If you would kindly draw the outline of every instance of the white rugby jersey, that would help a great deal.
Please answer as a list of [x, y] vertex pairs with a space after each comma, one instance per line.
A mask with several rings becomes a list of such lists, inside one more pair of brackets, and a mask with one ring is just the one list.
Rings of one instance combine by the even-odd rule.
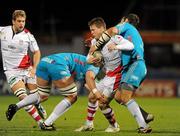
[[11, 70], [20, 69], [24, 69], [28, 68], [31, 64], [31, 62], [30, 58], [28, 54], [28, 49], [32, 50], [30, 51], [32, 52], [40, 50], [35, 39], [33, 35], [26, 29], [25, 29], [21, 32], [14, 34], [13, 31], [12, 26], [7, 26], [5, 27], [0, 27], [0, 32], [1, 46], [2, 58], [3, 62], [3, 66], [4, 70]]
[[[112, 50], [111, 53], [108, 49], [108, 46], [110, 43], [121, 44], [121, 40], [124, 38], [120, 38], [120, 41], [117, 37], [119, 36], [115, 35], [117, 36], [113, 36], [110, 41], [106, 44], [105, 45], [102, 49], [101, 52], [103, 55], [104, 61], [104, 65], [105, 63], [104, 67], [106, 70], [106, 72], [110, 71], [114, 71], [120, 64], [121, 66], [121, 51], [119, 50]], [[95, 46], [96, 41], [94, 38], [91, 42], [93, 46], [94, 44]]]
[[[121, 66], [121, 51], [122, 50], [132, 50], [134, 48], [133, 44], [129, 42], [129, 41], [125, 39], [120, 35], [116, 35], [112, 37], [111, 37], [110, 41], [106, 44], [105, 45], [102, 49], [101, 52], [103, 55], [104, 60], [105, 64], [104, 67], [106, 70], [106, 72], [110, 71], [114, 71], [120, 64]], [[116, 44], [118, 48], [121, 48], [121, 50], [115, 50], [112, 50], [111, 53], [108, 49], [108, 45], [110, 44]], [[94, 39], [91, 41], [91, 45], [95, 45], [96, 43], [96, 39]]]

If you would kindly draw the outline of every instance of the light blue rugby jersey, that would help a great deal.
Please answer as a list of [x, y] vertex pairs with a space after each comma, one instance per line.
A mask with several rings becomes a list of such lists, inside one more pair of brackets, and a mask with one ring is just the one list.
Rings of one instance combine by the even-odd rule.
[[67, 67], [65, 69], [70, 71], [70, 73], [75, 75], [75, 80], [80, 81], [80, 80], [84, 80], [85, 78], [85, 76], [86, 72], [90, 70], [94, 72], [96, 76], [97, 72], [98, 74], [99, 68], [89, 64], [87, 64], [86, 60], [86, 56], [80, 54], [72, 53], [60, 53], [58, 54], [54, 54], [47, 57], [50, 58], [55, 61], [56, 64], [63, 65], [63, 66], [66, 65]]
[[136, 28], [132, 25], [126, 22], [126, 23], [119, 24], [115, 26], [118, 30], [119, 33], [117, 33], [121, 35], [126, 39], [127, 39], [133, 43], [134, 45], [134, 49], [131, 51], [122, 51], [122, 62], [123, 66], [125, 66], [129, 64], [133, 61], [139, 59], [144, 60], [144, 45], [140, 34]]

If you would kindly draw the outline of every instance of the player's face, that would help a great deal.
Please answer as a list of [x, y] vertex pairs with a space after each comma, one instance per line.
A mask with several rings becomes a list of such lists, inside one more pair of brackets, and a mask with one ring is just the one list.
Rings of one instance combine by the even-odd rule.
[[14, 20], [12, 21], [14, 30], [16, 32], [24, 31], [23, 30], [25, 26], [25, 18], [21, 16], [18, 17]]
[[95, 25], [91, 25], [90, 28], [91, 33], [93, 37], [93, 38], [98, 39], [99, 39], [99, 38], [105, 29], [103, 28], [105, 27], [101, 27], [99, 28]]

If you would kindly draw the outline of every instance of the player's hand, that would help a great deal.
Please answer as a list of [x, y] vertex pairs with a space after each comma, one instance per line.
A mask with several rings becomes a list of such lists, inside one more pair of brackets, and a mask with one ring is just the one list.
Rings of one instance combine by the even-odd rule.
[[106, 100], [102, 94], [98, 91], [95, 93], [95, 95], [97, 99], [98, 100], [102, 102], [100, 103], [106, 103]]
[[89, 52], [89, 54], [94, 54], [92, 53], [98, 49], [95, 45], [91, 45]]
[[32, 67], [31, 66], [29, 73], [30, 77], [35, 77], [36, 71], [36, 69]]
[[112, 44], [114, 43], [108, 45], [108, 49], [110, 52], [114, 50], [117, 50], [116, 44]]
[[98, 63], [100, 61], [99, 58], [94, 57], [93, 55], [89, 55], [88, 60], [87, 58], [87, 63], [90, 64]]

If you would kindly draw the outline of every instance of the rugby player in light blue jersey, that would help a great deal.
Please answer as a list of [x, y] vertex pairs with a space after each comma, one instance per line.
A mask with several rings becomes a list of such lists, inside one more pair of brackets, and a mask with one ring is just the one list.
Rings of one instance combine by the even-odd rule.
[[80, 55], [81, 54], [69, 53], [58, 53], [60, 54], [55, 54], [42, 58], [39, 64], [38, 63], [36, 74], [37, 78], [38, 92], [31, 94], [25, 99], [24, 99], [16, 104], [11, 104], [8, 109], [6, 113], [7, 120], [11, 120], [14, 114], [21, 108], [28, 105], [33, 104], [39, 103], [43, 101], [47, 100], [50, 94], [51, 86], [52, 83], [56, 90], [59, 90], [60, 95], [61, 94], [66, 97], [65, 98], [57, 104], [53, 111], [47, 119], [42, 123], [41, 122], [40, 128], [43, 130], [55, 130], [55, 127], [53, 125], [54, 121], [70, 108], [72, 104], [76, 102], [77, 98], [77, 87], [75, 83], [75, 81], [77, 81], [86, 80], [86, 84], [89, 86], [91, 91], [95, 94], [97, 98], [102, 100], [103, 102], [103, 97], [97, 89], [94, 81], [95, 75], [99, 72], [99, 68], [87, 63], [86, 60], [86, 56]]
[[[144, 47], [143, 42], [141, 36], [135, 26], [139, 23], [139, 18], [137, 15], [133, 14], [129, 14], [129, 15], [122, 18], [121, 23], [115, 26], [110, 28], [102, 34], [98, 41], [97, 41], [95, 45], [91, 46], [90, 52], [94, 52], [96, 50], [101, 48], [110, 40], [111, 36], [113, 36], [117, 34], [121, 35], [125, 38], [132, 42], [134, 45], [134, 49], [131, 51], [122, 51], [122, 62], [123, 68], [121, 81], [121, 90], [116, 92], [115, 98], [118, 102], [123, 104], [127, 106], [128, 109], [132, 114], [135, 118], [139, 126], [138, 131], [140, 133], [150, 133], [152, 130], [147, 123], [143, 117], [142, 113], [145, 114], [142, 112], [141, 114], [141, 109], [132, 97], [136, 90], [140, 85], [145, 78], [145, 77], [147, 73], [146, 65], [144, 59]], [[151, 122], [154, 118], [153, 114], [149, 114], [150, 120]], [[116, 48], [115, 45], [110, 47], [109, 46], [109, 50], [112, 50]]]

